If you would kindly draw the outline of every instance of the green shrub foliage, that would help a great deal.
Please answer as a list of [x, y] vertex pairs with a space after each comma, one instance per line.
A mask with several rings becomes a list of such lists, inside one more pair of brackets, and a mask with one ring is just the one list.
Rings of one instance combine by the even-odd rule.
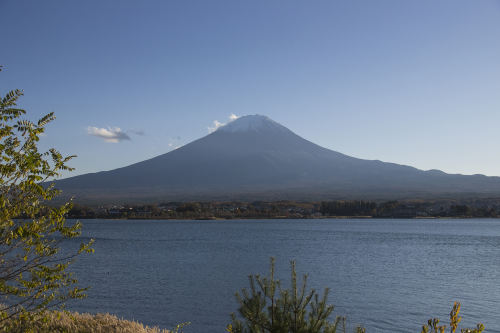
[[242, 319], [238, 319], [236, 315], [232, 314], [232, 323], [227, 327], [227, 331], [235, 333], [262, 333], [266, 332], [279, 333], [332, 333], [341, 329], [345, 332], [345, 318], [338, 315], [332, 323], [329, 319], [334, 309], [333, 305], [327, 305], [328, 287], [321, 298], [314, 289], [307, 291], [306, 284], [308, 275], [304, 275], [300, 288], [298, 284], [294, 261], [291, 262], [291, 289], [283, 289], [281, 281], [275, 279], [275, 260], [271, 258], [270, 277], [263, 277], [256, 275], [249, 275], [250, 289], [242, 289], [240, 293], [236, 293], [236, 298], [239, 304], [238, 312]]
[[[444, 333], [448, 327], [445, 325], [440, 325], [440, 321], [438, 318], [428, 319], [427, 325], [423, 325], [421, 333]], [[457, 330], [462, 318], [459, 315], [461, 305], [457, 302], [455, 302], [452, 309], [450, 313], [450, 318], [449, 333], [455, 333]], [[459, 331], [462, 333], [481, 333], [485, 330], [484, 324], [480, 323], [476, 325], [476, 328], [463, 328]]]
[[60, 192], [52, 186], [48, 186], [46, 182], [58, 176], [62, 170], [72, 170], [65, 164], [74, 156], [64, 157], [54, 149], [44, 152], [40, 152], [37, 145], [46, 125], [55, 118], [51, 112], [35, 123], [21, 118], [27, 112], [17, 107], [17, 101], [24, 93], [18, 89], [8, 92], [0, 102], [0, 286], [1, 303], [7, 305], [0, 305], [0, 330], [7, 330], [4, 323], [11, 322], [13, 318], [18, 318], [20, 322], [29, 322], [29, 317], [38, 317], [45, 309], [59, 305], [69, 298], [79, 298], [84, 296], [84, 289], [77, 287], [75, 278], [67, 270], [74, 257], [83, 252], [92, 252], [90, 244], [82, 244], [72, 253], [61, 253], [60, 248], [61, 242], [76, 237], [80, 234], [80, 223], [66, 225], [65, 215], [71, 208], [71, 202], [56, 208], [47, 204]]

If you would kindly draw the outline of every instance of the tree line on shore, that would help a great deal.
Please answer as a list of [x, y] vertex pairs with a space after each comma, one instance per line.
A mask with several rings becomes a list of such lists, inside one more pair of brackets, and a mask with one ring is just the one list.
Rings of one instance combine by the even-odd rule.
[[145, 219], [236, 219], [295, 218], [350, 217], [392, 218], [429, 218], [452, 217], [466, 218], [470, 217], [493, 218], [500, 216], [500, 199], [452, 200], [431, 200], [381, 201], [343, 200], [302, 202], [292, 201], [274, 201], [266, 202], [262, 201], [246, 202], [231, 201], [221, 202], [167, 202], [151, 204], [131, 204], [100, 206], [96, 207], [77, 204], [69, 211], [67, 217], [80, 219], [89, 218]]

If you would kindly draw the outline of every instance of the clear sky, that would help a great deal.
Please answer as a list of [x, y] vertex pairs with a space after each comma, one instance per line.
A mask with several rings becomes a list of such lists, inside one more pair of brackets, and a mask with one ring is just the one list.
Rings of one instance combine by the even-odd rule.
[[53, 111], [57, 117], [40, 144], [45, 148], [56, 147], [63, 153], [79, 155], [72, 163], [78, 174], [116, 168], [159, 155], [207, 134], [214, 121], [226, 122], [231, 115], [264, 114], [305, 138], [325, 147], [356, 157], [381, 160], [452, 173], [500, 175], [500, 0], [430, 0], [408, 1], [397, 0], [293, 1], [188, 0], [176, 1], [0, 1], [0, 63], [6, 67], [0, 75], [1, 95], [14, 88], [25, 89], [22, 105], [32, 120]]

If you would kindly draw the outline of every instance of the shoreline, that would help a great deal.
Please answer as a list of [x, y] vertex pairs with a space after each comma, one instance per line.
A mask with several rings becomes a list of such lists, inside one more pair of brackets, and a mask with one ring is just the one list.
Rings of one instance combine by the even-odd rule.
[[325, 216], [321, 217], [233, 217], [229, 218], [213, 217], [183, 218], [159, 217], [123, 217], [119, 218], [113, 217], [67, 217], [68, 219], [85, 220], [166, 220], [189, 221], [214, 221], [237, 220], [312, 220], [335, 219], [357, 219], [378, 220], [382, 219], [415, 220], [421, 220], [460, 219], [500, 219], [500, 217], [487, 217], [465, 216], [451, 216], [429, 217], [420, 216], [412, 217], [384, 217], [362, 216]]

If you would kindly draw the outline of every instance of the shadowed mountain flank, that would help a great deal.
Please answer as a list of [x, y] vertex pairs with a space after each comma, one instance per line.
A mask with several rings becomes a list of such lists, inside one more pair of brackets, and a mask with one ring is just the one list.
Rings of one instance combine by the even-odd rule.
[[117, 200], [139, 201], [154, 200], [217, 200], [221, 199], [242, 200], [273, 199], [315, 200], [326, 198], [361, 198], [380, 199], [409, 197], [495, 195], [500, 194], [500, 177], [452, 175], [436, 170], [424, 171], [408, 166], [355, 158], [324, 148], [302, 138], [278, 123], [262, 115], [251, 115], [239, 118], [206, 136], [168, 153], [128, 166], [114, 170], [82, 175], [57, 181], [56, 186], [62, 189], [67, 196], [75, 196], [76, 200], [103, 202]]

